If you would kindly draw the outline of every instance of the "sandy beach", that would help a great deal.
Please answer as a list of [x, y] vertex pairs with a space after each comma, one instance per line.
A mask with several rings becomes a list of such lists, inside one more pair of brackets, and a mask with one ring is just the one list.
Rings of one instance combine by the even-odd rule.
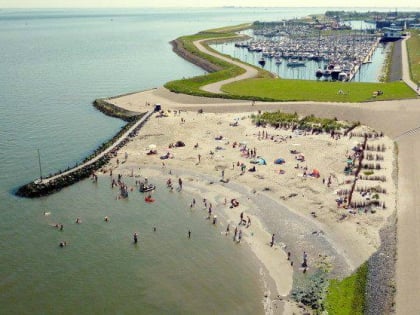
[[[382, 146], [381, 170], [375, 170], [375, 175], [386, 177], [384, 182], [359, 180], [356, 186], [365, 189], [379, 186], [386, 191], [378, 197], [387, 207], [348, 209], [337, 205], [338, 191], [348, 189], [355, 178], [343, 173], [348, 156], [354, 153], [352, 149], [363, 141], [362, 133], [373, 131], [363, 126], [356, 128], [352, 137], [346, 136], [331, 138], [330, 134], [315, 135], [270, 127], [257, 127], [252, 121], [252, 112], [199, 113], [195, 111], [178, 111], [173, 108], [165, 111], [164, 115], [154, 114], [144, 126], [138, 136], [126, 145], [111, 161], [106, 170], [113, 169], [114, 174], [120, 173], [126, 176], [133, 174], [147, 177], [149, 181], [165, 182], [170, 178], [176, 191], [180, 177], [183, 183], [182, 193], [187, 193], [197, 197], [195, 208], [205, 214], [209, 203], [212, 203], [211, 221], [216, 214], [222, 237], [232, 237], [235, 227], [242, 232], [242, 243], [248, 245], [261, 263], [260, 271], [265, 288], [265, 309], [267, 314], [287, 314], [304, 312], [304, 308], [298, 308], [290, 299], [294, 275], [303, 273], [302, 265], [304, 252], [308, 255], [308, 274], [320, 264], [327, 262], [331, 267], [331, 275], [341, 277], [347, 275], [365, 261], [380, 245], [378, 232], [395, 209], [395, 185], [392, 171], [395, 163], [393, 142], [387, 136], [370, 139], [367, 143], [373, 147]], [[374, 193], [354, 193], [353, 201], [363, 203], [371, 199]], [[266, 160], [266, 165], [251, 164], [251, 154]], [[117, 100], [118, 104], [132, 102], [129, 95]], [[253, 223], [239, 225], [241, 213], [245, 220]], [[179, 140], [186, 145], [182, 147], [170, 147]], [[231, 207], [232, 198], [240, 202], [238, 207]], [[285, 164], [273, 164], [279, 158], [285, 159]], [[137, 106], [146, 107], [141, 99], [136, 101]], [[229, 223], [230, 229], [229, 236], [223, 233]], [[272, 233], [275, 239], [274, 246], [270, 244]], [[147, 155], [151, 149], [156, 150], [156, 154]], [[164, 155], [169, 155], [169, 159], [160, 159]], [[116, 163], [125, 160], [126, 153], [128, 157], [125, 163]], [[255, 172], [248, 171], [255, 165]], [[319, 172], [319, 176], [308, 175]], [[205, 197], [207, 207], [202, 202]], [[239, 167], [245, 164], [244, 171]]]
[[[169, 113], [166, 118], [148, 123], [144, 131], [147, 136], [140, 136], [127, 147], [139, 159], [132, 167], [142, 165], [149, 169], [159, 163], [143, 157], [141, 152], [151, 142], [156, 143], [159, 149], [167, 152], [169, 143], [180, 140], [188, 144], [183, 148], [177, 148], [173, 159], [166, 162], [161, 172], [167, 172], [167, 167], [179, 169], [178, 177], [190, 171], [197, 179], [188, 181], [191, 186], [203, 181], [203, 176], [212, 176], [208, 180], [211, 190], [219, 199], [226, 198], [219, 189], [223, 187], [230, 190], [224, 195], [236, 195], [243, 201], [254, 203], [243, 211], [250, 213], [261, 228], [261, 238], [245, 235], [245, 239], [267, 272], [272, 283], [265, 295], [264, 305], [267, 314], [278, 313], [289, 314], [306, 312], [301, 306], [284, 299], [291, 286], [288, 280], [291, 276], [295, 285], [296, 274], [302, 272], [301, 263], [293, 264], [293, 269], [273, 263], [273, 253], [267, 254], [267, 236], [273, 233], [276, 237], [276, 248], [282, 251], [282, 256], [290, 255], [291, 261], [309, 253], [309, 264], [329, 266], [331, 274], [339, 278], [348, 274], [365, 261], [380, 247], [379, 231], [387, 224], [387, 219], [397, 212], [398, 229], [387, 237], [391, 239], [397, 234], [396, 274], [395, 279], [397, 285], [396, 304], [397, 313], [415, 312], [418, 306], [412, 299], [418, 286], [419, 273], [414, 266], [419, 257], [410, 250], [419, 242], [420, 237], [414, 230], [418, 221], [415, 211], [418, 204], [415, 198], [407, 198], [407, 193], [416, 197], [416, 176], [418, 168], [411, 168], [413, 153], [418, 145], [418, 100], [402, 100], [368, 103], [318, 103], [314, 102], [250, 104], [246, 101], [220, 100], [172, 93], [162, 87], [107, 100], [112, 104], [131, 111], [143, 112], [151, 110], [150, 104], [162, 104]], [[258, 131], [249, 118], [252, 113], [275, 110], [349, 121], [358, 121], [390, 137], [375, 137], [367, 142], [372, 151], [358, 177], [350, 179], [343, 174], [350, 152], [363, 141], [363, 134], [373, 130], [363, 126], [354, 131], [354, 136], [331, 140], [328, 135], [305, 135], [270, 129], [265, 130], [272, 138], [258, 135]], [[249, 163], [236, 147], [230, 147], [232, 142], [243, 143], [247, 149], [257, 149], [258, 155], [268, 161], [267, 165], [259, 166], [255, 172], [248, 173]], [[340, 207], [339, 196], [354, 188], [352, 208]], [[305, 154], [305, 162], [293, 167], [295, 161], [291, 155], [290, 143], [295, 150]], [[415, 85], [409, 78], [407, 60], [405, 55], [402, 61], [404, 81], [415, 90]], [[245, 163], [245, 172], [240, 176], [234, 162]], [[281, 157], [287, 162], [280, 167], [272, 164], [272, 160]], [[228, 223], [236, 213], [225, 209], [223, 213]], [[377, 208], [363, 207], [373, 199], [380, 201]], [[317, 179], [307, 175], [315, 170], [321, 174]], [[395, 303], [381, 298], [372, 303]], [[191, 149], [191, 145], [199, 142], [198, 149]], [[174, 111], [182, 110], [181, 116], [173, 115]], [[205, 115], [197, 115], [198, 111], [206, 111]], [[391, 250], [381, 255], [393, 255]], [[221, 136], [220, 144], [213, 141]], [[238, 122], [238, 126], [231, 127], [232, 122]], [[394, 281], [392, 276], [386, 281]], [[403, 120], [404, 124], [394, 123]], [[398, 163], [395, 157], [398, 150]], [[380, 284], [389, 287], [387, 283]]]

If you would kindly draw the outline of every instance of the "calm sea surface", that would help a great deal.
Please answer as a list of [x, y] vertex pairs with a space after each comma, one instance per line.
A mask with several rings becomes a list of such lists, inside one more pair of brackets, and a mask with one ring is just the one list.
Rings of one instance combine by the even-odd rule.
[[[168, 42], [177, 37], [210, 28], [258, 20], [267, 21], [296, 17], [311, 13], [323, 13], [325, 9], [226, 9], [70, 10], [0, 10], [0, 294], [0, 314], [259, 314], [263, 312], [261, 301], [263, 291], [256, 267], [245, 247], [234, 246], [220, 235], [219, 231], [204, 222], [202, 214], [190, 212], [186, 206], [192, 198], [182, 194], [168, 194], [165, 189], [157, 189], [158, 203], [145, 205], [140, 194], [132, 193], [127, 201], [115, 201], [116, 192], [111, 192], [107, 179], [100, 179], [96, 185], [86, 180], [51, 196], [34, 200], [16, 198], [12, 193], [18, 186], [39, 177], [37, 149], [41, 152], [43, 175], [51, 173], [78, 162], [100, 144], [114, 135], [124, 123], [119, 120], [107, 117], [90, 106], [93, 99], [161, 86], [169, 80], [202, 74], [202, 70], [188, 63], [173, 53]], [[133, 231], [140, 231], [140, 244], [136, 247], [130, 242]], [[66, 227], [61, 232], [50, 226], [53, 222], [61, 222]], [[71, 244], [66, 248], [60, 249], [57, 244], [64, 239]], [[186, 240], [187, 229], [193, 230], [193, 240]], [[82, 225], [74, 224], [75, 217], [82, 217]], [[111, 223], [102, 222], [105, 215], [111, 216]], [[50, 216], [43, 216], [44, 209], [51, 212]], [[157, 233], [152, 232], [153, 225], [158, 227]]]

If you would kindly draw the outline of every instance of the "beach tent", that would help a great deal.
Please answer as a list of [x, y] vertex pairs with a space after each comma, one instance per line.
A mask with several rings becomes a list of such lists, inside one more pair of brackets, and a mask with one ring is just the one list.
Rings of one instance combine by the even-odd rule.
[[283, 158], [279, 158], [275, 160], [274, 163], [277, 164], [281, 164], [285, 163], [285, 160]]
[[314, 177], [319, 178], [320, 177], [320, 173], [317, 169], [313, 169], [312, 173], [310, 174]]
[[258, 164], [261, 165], [266, 165], [266, 162], [264, 158], [259, 158], [257, 161]]

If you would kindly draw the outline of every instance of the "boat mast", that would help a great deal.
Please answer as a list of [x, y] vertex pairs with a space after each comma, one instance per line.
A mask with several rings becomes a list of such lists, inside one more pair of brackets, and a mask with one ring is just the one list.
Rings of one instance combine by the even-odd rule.
[[37, 149], [38, 155], [39, 168], [40, 174], [40, 178], [42, 181], [42, 173], [41, 162], [40, 155], [40, 151], [41, 150]]

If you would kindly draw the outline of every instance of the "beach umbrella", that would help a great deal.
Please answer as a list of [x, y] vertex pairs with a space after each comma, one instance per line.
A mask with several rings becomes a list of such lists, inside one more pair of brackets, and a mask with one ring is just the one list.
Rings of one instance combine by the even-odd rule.
[[266, 165], [266, 163], [265, 159], [261, 158], [258, 159], [258, 164], [261, 165]]
[[281, 164], [285, 163], [285, 160], [283, 158], [279, 158], [275, 160], [274, 163], [277, 164]]

